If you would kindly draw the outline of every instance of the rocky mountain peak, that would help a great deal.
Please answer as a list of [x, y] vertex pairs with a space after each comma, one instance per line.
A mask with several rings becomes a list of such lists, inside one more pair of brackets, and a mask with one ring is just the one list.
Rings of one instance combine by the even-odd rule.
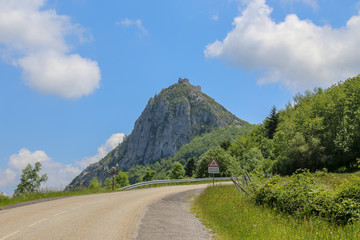
[[139, 164], [146, 164], [173, 156], [180, 148], [183, 145], [190, 142], [192, 138], [216, 129], [233, 125], [242, 126], [247, 122], [239, 119], [210, 97], [203, 93], [200, 86], [191, 85], [189, 79], [185, 78], [179, 78], [178, 82], [163, 90], [148, 101], [148, 103], [140, 116], [135, 123], [134, 128], [130, 135], [126, 137], [124, 141], [104, 158], [97, 163], [91, 165], [72, 181], [71, 186], [88, 186], [91, 180], [96, 176], [102, 182], [111, 174], [109, 170], [113, 166], [117, 166], [125, 171]]

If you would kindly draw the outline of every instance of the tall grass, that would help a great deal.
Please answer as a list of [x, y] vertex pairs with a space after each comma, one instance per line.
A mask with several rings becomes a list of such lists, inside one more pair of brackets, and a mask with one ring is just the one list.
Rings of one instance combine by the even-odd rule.
[[214, 231], [216, 239], [224, 239], [228, 240], [233, 239], [297, 239], [301, 240], [306, 239], [360, 239], [360, 223], [356, 222], [342, 227], [337, 225], [331, 224], [319, 218], [314, 217], [309, 219], [297, 219], [285, 214], [280, 213], [268, 208], [257, 205], [247, 196], [238, 192], [234, 186], [231, 185], [227, 186], [218, 186], [207, 188], [193, 203], [193, 211], [203, 222], [203, 223]]

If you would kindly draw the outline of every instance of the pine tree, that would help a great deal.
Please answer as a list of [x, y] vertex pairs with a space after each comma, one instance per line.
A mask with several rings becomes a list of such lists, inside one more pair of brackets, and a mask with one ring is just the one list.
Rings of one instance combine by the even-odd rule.
[[99, 182], [97, 177], [94, 177], [90, 182], [88, 189], [92, 190], [96, 190], [101, 188], [101, 186], [100, 182]]
[[231, 142], [227, 139], [223, 141], [222, 141], [220, 145], [220, 147], [224, 149], [226, 152], [231, 145]]
[[277, 111], [276, 106], [273, 106], [270, 112], [270, 114], [266, 119], [264, 122], [264, 126], [266, 130], [266, 134], [269, 139], [273, 139], [275, 133], [277, 128], [279, 119], [278, 120], [278, 115]]
[[190, 158], [185, 165], [185, 175], [189, 177], [192, 177], [195, 169], [195, 162], [194, 158]]

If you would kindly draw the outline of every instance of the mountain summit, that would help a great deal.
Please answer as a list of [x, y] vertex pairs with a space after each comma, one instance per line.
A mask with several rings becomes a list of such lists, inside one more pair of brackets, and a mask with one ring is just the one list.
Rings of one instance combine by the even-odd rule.
[[166, 88], [149, 100], [147, 105], [140, 116], [135, 123], [133, 131], [125, 139], [121, 144], [114, 149], [105, 157], [97, 163], [91, 164], [78, 176], [69, 185], [73, 187], [78, 186], [88, 186], [91, 180], [96, 176], [102, 182], [111, 175], [109, 170], [114, 166], [119, 168], [125, 170], [140, 164], [146, 164], [173, 156], [179, 149], [183, 145], [190, 142], [192, 138], [219, 128], [230, 126], [244, 126], [247, 122], [241, 120], [227, 110], [213, 99], [202, 92], [200, 86], [191, 85], [188, 79], [179, 78], [178, 83]]

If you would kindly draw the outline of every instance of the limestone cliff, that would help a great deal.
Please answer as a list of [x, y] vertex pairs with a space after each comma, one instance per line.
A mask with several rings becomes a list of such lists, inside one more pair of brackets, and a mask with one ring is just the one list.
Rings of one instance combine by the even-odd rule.
[[105, 178], [111, 176], [111, 169], [114, 165], [123, 170], [127, 170], [132, 167], [139, 164], [144, 164], [172, 156], [178, 151], [181, 146], [191, 141], [192, 138], [215, 129], [232, 125], [243, 126], [246, 122], [239, 119], [210, 97], [203, 93], [200, 86], [194, 86], [190, 84], [188, 79], [180, 79], [178, 83], [164, 89], [157, 95], [150, 99], [147, 105], [136, 122], [133, 130], [120, 145], [110, 152], [107, 156], [97, 163], [93, 164], [88, 167], [77, 177], [71, 182], [70, 186], [88, 186], [93, 177], [97, 176], [99, 180], [103, 182]]

